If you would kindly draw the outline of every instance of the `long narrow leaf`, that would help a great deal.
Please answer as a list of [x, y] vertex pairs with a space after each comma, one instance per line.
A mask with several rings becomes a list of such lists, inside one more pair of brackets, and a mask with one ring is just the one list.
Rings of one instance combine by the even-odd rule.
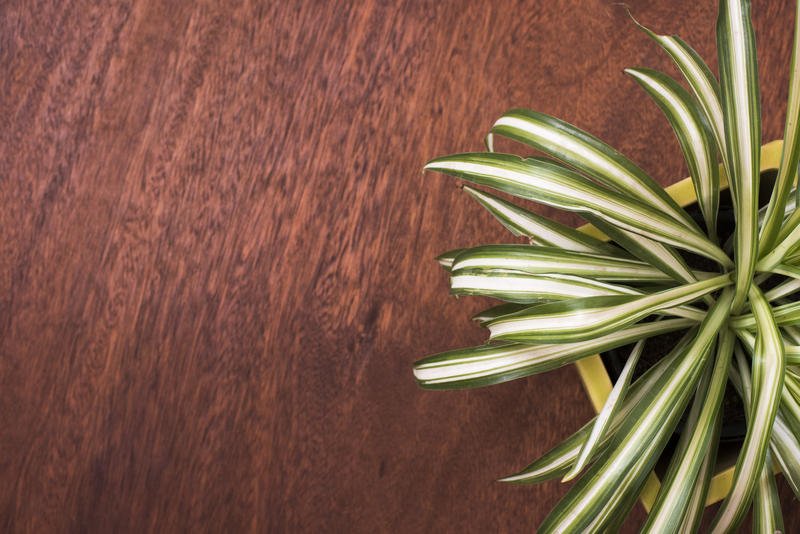
[[[796, 403], [800, 403], [800, 383], [796, 375], [787, 370], [784, 386], [791, 395]], [[787, 357], [787, 364], [791, 363]]]
[[[754, 500], [753, 533], [773, 534], [783, 531], [783, 524], [774, 476], [774, 470], [769, 450], [766, 456], [755, 491]], [[738, 374], [734, 373], [734, 377], [739, 379], [733, 381], [743, 400], [745, 407], [745, 415], [748, 420], [752, 418], [752, 385], [749, 374], [746, 358], [738, 346], [736, 354]], [[772, 451], [775, 451], [774, 436], [770, 439]], [[773, 427], [779, 423], [780, 415], [779, 409]], [[752, 352], [755, 347], [750, 347]]]
[[642, 353], [646, 340], [640, 340], [634, 346], [615, 385], [606, 400], [603, 407], [597, 417], [591, 431], [584, 444], [572, 469], [564, 476], [563, 481], [571, 480], [577, 476], [594, 456], [600, 441], [607, 432], [614, 415], [618, 410], [627, 391], [637, 363]]
[[[787, 339], [783, 338], [783, 343], [785, 359], [787, 365], [800, 365], [800, 346], [791, 344]], [[751, 332], [741, 329], [736, 331], [737, 336], [744, 342], [751, 352], [755, 350], [755, 337]]]
[[515, 109], [506, 113], [495, 122], [490, 135], [498, 134], [527, 144], [574, 167], [589, 176], [621, 193], [634, 198], [657, 211], [665, 213], [683, 226], [685, 230], [695, 233], [700, 230], [691, 218], [656, 182], [637, 166], [611, 147], [593, 136], [565, 122], [542, 113], [523, 109]]
[[733, 290], [726, 289], [710, 311], [684, 356], [676, 360], [663, 374], [626, 420], [613, 441], [606, 456], [595, 462], [585, 475], [575, 484], [547, 517], [538, 532], [544, 534], [559, 532], [582, 532], [600, 516], [607, 523], [618, 510], [625, 496], [638, 490], [644, 482], [677, 423], [696, 386], [701, 369], [717, 333], [726, 319], [733, 297]]
[[718, 448], [722, 425], [722, 418], [718, 417], [716, 421], [711, 436], [711, 444], [702, 464], [696, 480], [690, 490], [690, 495], [682, 521], [676, 534], [695, 534], [699, 530], [706, 504], [711, 481], [715, 473]]
[[[610, 501], [615, 503], [613, 507], [604, 508], [587, 526], [583, 531], [588, 534], [601, 531], [605, 534], [617, 534], [637, 501], [645, 480], [636, 476], [649, 465], [649, 459], [662, 446], [658, 440], [649, 444], [639, 459], [626, 474], [622, 475], [619, 486], [610, 490], [608, 497]], [[678, 408], [673, 408], [670, 412], [671, 416]]]
[[[601, 255], [594, 253], [574, 252], [556, 248], [524, 245], [487, 245], [466, 250], [459, 254], [452, 267], [453, 271], [463, 269], [502, 269], [537, 274], [557, 273], [574, 275], [608, 281], [651, 282], [663, 282], [672, 280], [658, 269], [637, 260]], [[702, 278], [708, 278], [712, 273], [703, 273]]]
[[504, 303], [481, 311], [471, 317], [473, 318], [471, 319], [483, 326], [487, 322], [498, 318], [504, 315], [515, 313], [527, 307], [526, 305], [514, 303]]
[[450, 271], [452, 267], [453, 262], [456, 256], [468, 249], [464, 248], [460, 248], [451, 250], [439, 255], [435, 259], [445, 270]]
[[779, 412], [776, 416], [771, 435], [770, 447], [775, 460], [783, 474], [784, 478], [792, 489], [796, 497], [800, 500], [800, 443], [795, 435], [791, 430], [783, 417]]
[[[793, 186], [790, 190], [789, 195], [785, 202], [782, 220], [786, 220], [786, 218], [791, 216], [795, 211], [797, 204], [796, 192], [797, 188]], [[769, 205], [759, 208], [758, 221], [758, 228], [762, 231], [767, 219], [767, 214], [769, 207]], [[764, 245], [761, 241], [759, 244], [761, 248], [762, 252], [770, 249]]]
[[757, 286], [752, 286], [749, 292], [749, 299], [757, 322], [758, 334], [756, 346], [753, 355], [753, 373], [752, 400], [747, 432], [735, 467], [731, 489], [722, 504], [711, 529], [712, 534], [719, 534], [736, 529], [746, 513], [757, 484], [769, 446], [769, 437], [779, 406], [784, 377], [784, 357], [783, 344], [779, 330], [771, 312], [770, 307]]
[[800, 435], [800, 405], [791, 393], [790, 389], [784, 387], [781, 393], [780, 408], [785, 420], [789, 425], [795, 435]]
[[600, 186], [568, 168], [542, 159], [532, 158], [523, 159], [509, 154], [489, 153], [467, 153], [438, 158], [429, 162], [424, 169], [441, 172], [525, 198], [563, 209], [594, 214], [624, 229], [635, 232], [655, 240], [684, 249], [715, 260], [727, 267], [733, 266], [726, 254], [698, 231], [690, 231], [670, 216], [637, 200]]
[[477, 387], [495, 384], [541, 372], [551, 370], [590, 355], [624, 345], [636, 340], [689, 327], [695, 323], [685, 319], [672, 319], [636, 325], [604, 336], [581, 342], [552, 345], [526, 345], [514, 343], [491, 344], [450, 351], [427, 357], [414, 364], [414, 374], [421, 387], [431, 389], [453, 389]]
[[779, 264], [769, 271], [773, 273], [778, 274], [796, 279], [800, 279], [800, 268], [791, 265], [785, 264]]
[[733, 333], [726, 329], [720, 333], [720, 340], [712, 374], [709, 367], [708, 379], [703, 381], [697, 391], [694, 403], [679, 444], [671, 461], [668, 470], [642, 532], [647, 533], [676, 531], [681, 524], [704, 460], [707, 456], [711, 447], [716, 447], [716, 443], [710, 443], [714, 428], [721, 416], [720, 413], [735, 341]]
[[719, 202], [719, 167], [716, 146], [710, 126], [703, 112], [687, 90], [671, 78], [654, 70], [639, 68], [629, 68], [623, 71], [632, 76], [647, 92], [662, 110], [669, 121], [677, 137], [685, 158], [696, 194], [699, 206], [703, 215], [709, 235], [716, 239], [717, 232], [716, 225]]
[[[779, 409], [774, 421], [770, 439], [770, 449], [775, 461], [779, 466], [784, 477], [796, 496], [800, 500], [800, 443], [784, 419]], [[746, 368], [744, 373], [740, 374], [733, 366], [729, 371], [731, 382], [743, 400], [746, 412], [750, 406], [750, 392], [743, 386], [743, 382], [749, 383], [749, 378], [742, 380], [741, 375], [746, 375], [750, 372]]]
[[786, 338], [794, 344], [800, 344], [800, 330], [797, 326], [793, 325], [786, 325], [781, 328], [784, 333]]
[[635, 257], [657, 268], [679, 282], [690, 283], [697, 281], [696, 277], [679, 253], [670, 247], [639, 234], [621, 229], [598, 216], [592, 214], [584, 213], [584, 218], [615, 242], [629, 252]]
[[796, 267], [800, 266], [800, 250], [798, 250], [798, 245], [795, 245], [795, 247], [787, 253], [783, 260], [784, 264]]
[[790, 295], [800, 290], [800, 280], [796, 279], [792, 279], [784, 282], [766, 292], [764, 297], [770, 302]]
[[753, 529], [753, 534], [772, 534], [784, 532], [783, 520], [771, 456], [768, 452], [760, 474], [754, 498]]
[[538, 305], [509, 316], [504, 317], [488, 323], [491, 339], [499, 339], [533, 343], [563, 343], [587, 339], [606, 334], [633, 323], [659, 310], [678, 307], [730, 284], [730, 277], [725, 274], [717, 277], [643, 296], [621, 296], [591, 297]]
[[482, 295], [514, 303], [531, 304], [568, 299], [639, 293], [634, 290], [585, 278], [566, 275], [530, 274], [526, 273], [475, 269], [452, 270], [451, 279], [451, 295]]
[[[800, 302], [794, 302], [774, 307], [771, 310], [775, 320], [779, 326], [790, 326], [800, 322]], [[755, 330], [757, 321], [754, 315], [751, 313], [744, 315], [735, 317], [731, 319], [731, 326], [736, 329], [742, 329]]]
[[[519, 473], [500, 479], [500, 481], [513, 483], [526, 484], [544, 481], [566, 474], [577, 458], [597, 419], [595, 417], [575, 433], [539, 458]], [[596, 448], [596, 453], [601, 453], [607, 446], [625, 419], [657, 382], [664, 372], [677, 358], [683, 354], [688, 344], [697, 332], [693, 329], [686, 332], [669, 353], [655, 364], [630, 386], [628, 394], [617, 411], [612, 415], [610, 425]]]
[[757, 236], [758, 188], [760, 161], [760, 142], [761, 136], [760, 103], [755, 42], [750, 15], [750, 2], [746, 0], [720, 0], [717, 24], [717, 42], [727, 157], [731, 167], [731, 174], [728, 178], [731, 189], [736, 198], [736, 229], [735, 238], [736, 292], [733, 308], [734, 312], [738, 311], [745, 302], [752, 279], [757, 257]]
[[[788, 249], [793, 247], [797, 243], [798, 239], [797, 233], [800, 226], [800, 210], [794, 210], [786, 221], [785, 220], [779, 231], [777, 241], [780, 244], [776, 247], [772, 247], [772, 251], [766, 250], [764, 251], [773, 254], [776, 248]], [[800, 199], [800, 188], [796, 188], [796, 194], [795, 203]], [[800, 167], [798, 167], [798, 171], [800, 174]]]
[[[698, 54], [687, 43], [677, 36], [659, 35], [640, 24], [631, 16], [635, 24], [649, 36], [670, 55], [692, 90], [710, 125], [724, 163], [726, 159], [725, 131], [722, 107], [720, 101], [720, 90], [718, 82], [709, 68]], [[724, 168], [728, 169], [727, 162]]]
[[784, 132], [784, 141], [778, 175], [769, 204], [765, 223], [760, 236], [760, 252], [768, 252], [775, 242], [784, 219], [784, 209], [793, 183], [797, 174], [798, 164], [800, 160], [800, 22], [800, 1], [796, 5], [794, 40], [790, 71], [790, 80], [789, 95]]
[[464, 185], [463, 189], [474, 198], [492, 214], [495, 218], [515, 235], [523, 235], [529, 237], [534, 244], [558, 248], [564, 250], [600, 254], [608, 256], [618, 256], [623, 252], [618, 248], [577, 230], [561, 224], [527, 210], [489, 193]]
[[795, 217], [800, 211], [795, 211], [794, 215], [787, 222], [785, 228], [793, 224], [791, 231], [784, 239], [779, 236], [779, 243], [770, 250], [765, 250], [765, 254], [759, 261], [757, 265], [757, 270], [761, 272], [771, 271], [776, 266], [783, 262], [793, 251], [800, 242], [800, 218], [794, 223]]

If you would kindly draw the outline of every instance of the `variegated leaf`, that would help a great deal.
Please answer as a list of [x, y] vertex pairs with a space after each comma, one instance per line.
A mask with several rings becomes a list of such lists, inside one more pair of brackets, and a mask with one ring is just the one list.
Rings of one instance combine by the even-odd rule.
[[[451, 270], [486, 269], [515, 271], [533, 274], [546, 274], [551, 273], [568, 274], [606, 281], [648, 282], [666, 282], [672, 279], [659, 270], [638, 260], [601, 255], [595, 253], [575, 252], [556, 248], [524, 245], [487, 245], [462, 251], [455, 260]], [[699, 273], [699, 278], [706, 279], [711, 277], [713, 273]]]
[[642, 531], [644, 533], [667, 532], [676, 532], [681, 525], [704, 461], [712, 447], [716, 448], [717, 444], [710, 442], [720, 415], [720, 411], [727, 381], [735, 340], [733, 333], [726, 329], [720, 333], [720, 340], [712, 373], [710, 367], [698, 390], [680, 441], [673, 456], [659, 492]]
[[735, 233], [736, 291], [733, 309], [737, 313], [744, 305], [752, 280], [758, 253], [757, 237], [758, 187], [760, 172], [760, 142], [761, 136], [760, 103], [755, 42], [750, 15], [750, 2], [746, 0], [720, 0], [717, 24], [717, 45], [719, 60], [721, 98], [725, 128], [726, 152], [730, 167], [729, 184], [735, 199], [736, 228]]
[[695, 223], [656, 182], [637, 166], [611, 147], [593, 136], [565, 122], [545, 114], [525, 109], [515, 109], [506, 113], [495, 122], [490, 135], [498, 134], [527, 144], [577, 169], [583, 173], [627, 196], [634, 198], [658, 212], [667, 214], [682, 225], [688, 231], [694, 233], [699, 230]]
[[607, 451], [568, 492], [539, 528], [539, 534], [548, 534], [556, 532], [586, 532], [589, 525], [596, 525], [598, 530], [611, 521], [625, 504], [625, 497], [638, 492], [678, 421], [695, 388], [708, 352], [727, 316], [733, 299], [733, 290], [725, 289], [709, 312], [683, 357], [677, 359], [662, 375], [626, 420]]
[[538, 305], [509, 316], [505, 316], [488, 323], [491, 338], [531, 343], [562, 343], [583, 340], [613, 332], [660, 310], [674, 308], [693, 301], [720, 288], [730, 285], [730, 276], [725, 274], [710, 279], [665, 290], [651, 295], [592, 297]]
[[697, 230], [689, 230], [674, 219], [640, 201], [602, 187], [565, 167], [542, 159], [532, 158], [522, 159], [513, 155], [493, 153], [466, 153], [438, 158], [426, 164], [425, 169], [438, 171], [525, 198], [563, 209], [594, 214], [623, 229], [637, 233], [654, 240], [684, 249], [712, 259], [727, 267], [731, 267], [732, 263], [726, 254]]
[[[499, 479], [504, 482], [525, 484], [539, 482], [564, 475], [575, 462], [581, 449], [597, 419], [595, 417], [575, 433], [518, 473]], [[675, 359], [682, 355], [697, 331], [693, 329], [688, 331], [675, 345], [668, 355], [664, 357], [655, 364], [630, 386], [629, 391], [618, 411], [613, 414], [608, 429], [604, 434], [595, 450], [598, 454], [602, 452], [630, 412], [637, 406]]]
[[769, 446], [770, 433], [778, 410], [784, 377], [784, 355], [782, 338], [768, 303], [756, 286], [751, 286], [749, 293], [749, 301], [755, 317], [758, 333], [753, 358], [751, 407], [749, 413], [747, 432], [735, 468], [731, 488], [722, 504], [711, 528], [712, 534], [722, 534], [736, 529], [746, 513], [758, 482]]
[[414, 364], [414, 374], [420, 386], [429, 389], [455, 389], [490, 385], [554, 369], [590, 355], [624, 345], [636, 340], [689, 327], [695, 323], [685, 319], [672, 319], [646, 323], [619, 330], [608, 335], [580, 342], [551, 345], [527, 345], [516, 343], [499, 343], [454, 350], [424, 358]]
[[579, 231], [527, 210], [489, 193], [464, 185], [463, 189], [479, 202], [483, 206], [504, 226], [515, 235], [523, 235], [529, 237], [532, 243], [545, 246], [554, 247], [564, 250], [599, 254], [612, 257], [625, 256], [619, 248]]
[[[798, 163], [800, 159], [800, 24], [795, 23], [794, 42], [791, 61], [789, 94], [784, 132], [783, 145], [780, 164], [777, 178], [769, 204], [765, 223], [760, 236], [760, 255], [770, 251], [777, 238], [784, 220], [785, 207], [793, 183], [798, 171]], [[796, 8], [795, 20], [800, 22], [800, 2], [796, 2]]]
[[627, 391], [637, 363], [644, 348], [645, 340], [639, 340], [631, 351], [616, 383], [597, 416], [590, 432], [582, 447], [575, 464], [564, 477], [562, 481], [567, 481], [576, 477], [593, 458], [601, 440], [608, 432], [613, 417], [620, 407]]
[[641, 68], [629, 68], [624, 71], [631, 76], [644, 88], [666, 115], [677, 137], [687, 163], [699, 206], [703, 215], [709, 235], [716, 240], [717, 230], [716, 224], [719, 202], [719, 168], [716, 144], [709, 124], [703, 112], [689, 93], [673, 79], [657, 71]]

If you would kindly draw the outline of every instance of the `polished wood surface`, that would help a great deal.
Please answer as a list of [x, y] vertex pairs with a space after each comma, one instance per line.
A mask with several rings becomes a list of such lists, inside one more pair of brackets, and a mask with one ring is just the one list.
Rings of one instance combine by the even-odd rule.
[[[268, 2], [48, 1], [35, 4], [12, 0], [0, 4], [0, 449], [0, 532], [531, 532], [567, 489], [557, 482], [515, 488], [493, 480], [524, 466], [590, 418], [591, 410], [572, 367], [476, 391], [428, 392], [416, 388], [410, 363], [430, 353], [482, 342], [485, 335], [468, 320], [486, 301], [448, 298], [446, 276], [431, 258], [447, 249], [513, 239], [445, 176], [419, 173], [426, 160], [445, 153], [482, 149], [482, 137], [498, 115], [512, 107], [530, 107], [573, 122], [619, 148], [665, 185], [687, 174], [678, 146], [661, 113], [621, 68], [639, 64], [675, 73], [668, 60], [612, 2]], [[755, 2], [754, 12], [760, 64], [765, 141], [782, 137], [793, 19], [791, 3]], [[716, 68], [714, 45], [715, 8], [688, 2], [628, 2], [635, 16], [661, 33], [680, 33]], [[800, 510], [783, 480], [779, 481], [788, 532], [800, 532]], [[638, 505], [624, 531], [633, 533], [645, 515]], [[538, 208], [575, 225], [579, 218]]]

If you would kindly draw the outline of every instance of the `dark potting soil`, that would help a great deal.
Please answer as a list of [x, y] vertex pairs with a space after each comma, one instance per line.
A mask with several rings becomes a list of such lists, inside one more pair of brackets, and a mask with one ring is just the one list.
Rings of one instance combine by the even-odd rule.
[[[746, 424], [742, 400], [729, 382], [723, 401], [723, 426], [721, 434], [721, 442], [733, 445], [743, 442], [746, 431]], [[653, 337], [647, 340], [642, 354], [634, 371], [632, 380], [636, 380], [647, 370], [663, 358], [678, 342], [685, 332], [680, 331]], [[723, 245], [733, 233], [735, 222], [734, 213], [729, 190], [721, 191], [718, 221], [718, 233]], [[613, 382], [617, 380], [634, 345], [631, 344], [602, 353], [601, 357]], [[772, 170], [761, 173], [759, 194], [759, 206], [764, 206], [769, 202], [774, 182], [777, 176], [777, 171]], [[712, 272], [718, 270], [717, 264], [709, 259], [681, 251], [682, 256], [692, 268]], [[700, 226], [704, 227], [701, 211], [696, 202], [684, 208]], [[764, 290], [769, 289], [786, 279], [780, 276], [772, 276], [759, 286]], [[667, 449], [673, 448], [684, 426], [686, 414], [685, 412]]]

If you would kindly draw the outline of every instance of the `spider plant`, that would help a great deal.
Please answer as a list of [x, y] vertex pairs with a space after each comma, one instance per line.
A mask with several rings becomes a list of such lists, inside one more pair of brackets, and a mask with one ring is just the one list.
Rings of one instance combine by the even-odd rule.
[[[713, 534], [735, 531], [752, 505], [755, 532], [782, 531], [774, 474], [778, 468], [800, 498], [800, 308], [794, 297], [800, 288], [800, 214], [793, 189], [800, 153], [800, 35], [795, 28], [788, 107], [780, 165], [769, 203], [758, 211], [761, 126], [756, 51], [748, 1], [721, 0], [716, 27], [719, 81], [687, 42], [639, 27], [673, 59], [690, 90], [663, 73], [643, 68], [625, 69], [665, 113], [676, 135], [687, 164], [703, 220], [696, 222], [641, 168], [597, 138], [552, 116], [523, 109], [510, 110], [496, 121], [486, 137], [488, 152], [451, 155], [431, 160], [424, 169], [452, 175], [467, 182], [581, 215], [609, 239], [603, 240], [542, 217], [500, 197], [468, 185], [462, 188], [516, 236], [528, 236], [530, 244], [501, 244], [449, 251], [437, 259], [450, 273], [451, 292], [456, 295], [484, 295], [504, 301], [473, 318], [489, 331], [489, 343], [430, 356], [414, 363], [414, 375], [423, 389], [450, 389], [486, 386], [547, 371], [613, 348], [632, 345], [627, 362], [597, 417], [522, 471], [500, 480], [515, 483], [532, 483], [558, 477], [578, 480], [539, 527], [539, 532], [611, 532], [619, 529], [682, 417], [685, 422], [643, 532], [697, 532], [717, 454], [726, 384], [730, 381], [743, 399], [748, 427], [737, 458], [730, 488], [710, 528]], [[683, 332], [673, 349], [634, 382], [634, 370], [651, 337], [670, 332]], [[730, 241], [722, 241], [717, 222], [720, 190], [729, 187], [736, 221]], [[540, 151], [545, 157], [520, 157], [493, 151], [495, 136], [510, 138]], [[690, 265], [692, 256], [704, 257], [712, 267], [701, 270]]]

